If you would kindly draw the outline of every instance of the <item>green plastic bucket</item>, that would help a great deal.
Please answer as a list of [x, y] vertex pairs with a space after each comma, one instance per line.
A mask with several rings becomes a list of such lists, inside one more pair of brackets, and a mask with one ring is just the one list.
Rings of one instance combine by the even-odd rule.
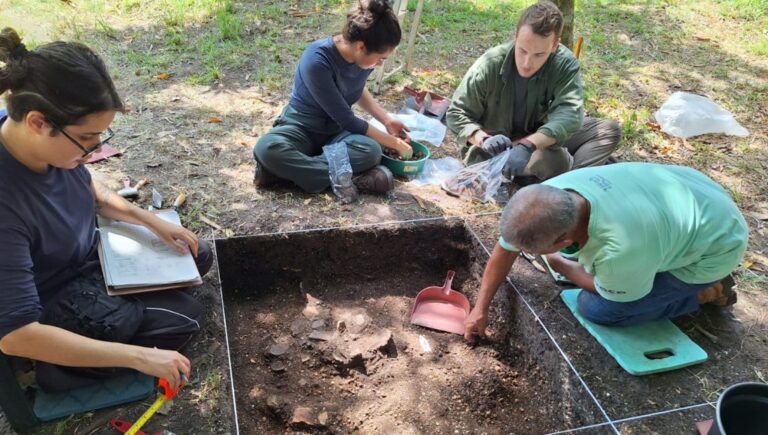
[[426, 156], [420, 160], [410, 161], [402, 161], [391, 158], [384, 154], [382, 154], [382, 164], [390, 169], [394, 175], [403, 176], [411, 176], [418, 175], [423, 170], [425, 163], [430, 157], [430, 152], [427, 146], [417, 141], [411, 141], [411, 145], [414, 153], [421, 152]]

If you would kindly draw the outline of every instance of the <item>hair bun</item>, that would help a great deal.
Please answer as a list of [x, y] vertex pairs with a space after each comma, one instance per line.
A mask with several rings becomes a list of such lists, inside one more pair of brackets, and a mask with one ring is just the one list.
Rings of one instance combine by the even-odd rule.
[[388, 0], [367, 0], [366, 9], [376, 17], [392, 12], [392, 6]]
[[28, 52], [26, 47], [21, 41], [21, 39], [16, 31], [11, 28], [4, 28], [0, 33], [0, 60], [6, 61], [10, 59], [22, 59]]

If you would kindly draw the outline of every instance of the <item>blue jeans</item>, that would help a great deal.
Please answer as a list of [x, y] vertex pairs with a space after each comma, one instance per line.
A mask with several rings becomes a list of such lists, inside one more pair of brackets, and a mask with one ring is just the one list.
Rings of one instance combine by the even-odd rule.
[[582, 290], [578, 296], [578, 309], [580, 314], [587, 319], [595, 323], [612, 326], [629, 326], [660, 319], [670, 319], [696, 311], [699, 307], [697, 294], [714, 283], [696, 284], [689, 284], [678, 279], [668, 272], [662, 272], [656, 274], [651, 292], [639, 300], [628, 302], [618, 302], [610, 301], [597, 294]]

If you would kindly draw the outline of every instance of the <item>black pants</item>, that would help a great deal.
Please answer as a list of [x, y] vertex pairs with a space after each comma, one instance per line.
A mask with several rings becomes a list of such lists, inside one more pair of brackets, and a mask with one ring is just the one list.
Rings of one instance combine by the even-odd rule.
[[[96, 339], [171, 350], [179, 350], [200, 330], [205, 316], [204, 307], [185, 290], [168, 290], [115, 297], [107, 295], [101, 268], [97, 261], [85, 266], [77, 277], [64, 284], [54, 299], [44, 305], [41, 323], [64, 328], [73, 332]], [[38, 361], [36, 367], [37, 383], [44, 389], [50, 391], [68, 390], [95, 383], [103, 379], [125, 373], [129, 368], [98, 368], [66, 367]], [[201, 276], [206, 274], [212, 265], [213, 255], [207, 242], [200, 240], [196, 263]]]

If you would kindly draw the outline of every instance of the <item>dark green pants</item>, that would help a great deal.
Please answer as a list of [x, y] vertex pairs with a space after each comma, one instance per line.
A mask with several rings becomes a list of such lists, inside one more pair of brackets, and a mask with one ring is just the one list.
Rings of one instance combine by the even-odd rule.
[[274, 123], [274, 127], [257, 142], [253, 150], [254, 157], [263, 168], [279, 178], [291, 181], [307, 192], [314, 193], [323, 191], [330, 186], [328, 164], [322, 153], [322, 146], [342, 141], [346, 143], [352, 170], [357, 174], [372, 168], [380, 163], [382, 151], [381, 146], [374, 140], [364, 135], [353, 134], [342, 130], [331, 118], [321, 118], [300, 113], [288, 105]]

